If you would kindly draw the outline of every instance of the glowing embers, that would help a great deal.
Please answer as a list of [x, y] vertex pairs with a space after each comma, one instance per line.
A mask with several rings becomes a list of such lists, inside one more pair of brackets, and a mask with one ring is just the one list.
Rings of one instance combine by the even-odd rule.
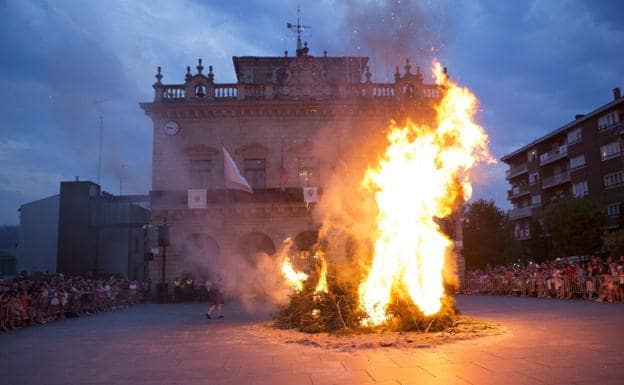
[[490, 159], [487, 149], [487, 137], [482, 128], [473, 121], [478, 99], [467, 89], [460, 87], [448, 80], [439, 64], [435, 62], [433, 72], [444, 96], [436, 107], [436, 126], [417, 125], [409, 120], [401, 126], [392, 123], [388, 136], [388, 145], [377, 167], [368, 169], [362, 183], [374, 193], [377, 206], [377, 230], [372, 263], [366, 277], [359, 288], [359, 306], [368, 315], [362, 322], [369, 327], [385, 323], [389, 318], [388, 306], [396, 297], [413, 302], [425, 316], [433, 315], [441, 309], [444, 296], [443, 272], [447, 253], [452, 252], [452, 241], [443, 233], [434, 219], [448, 216], [464, 200], [471, 196], [471, 187], [467, 172], [479, 161]]

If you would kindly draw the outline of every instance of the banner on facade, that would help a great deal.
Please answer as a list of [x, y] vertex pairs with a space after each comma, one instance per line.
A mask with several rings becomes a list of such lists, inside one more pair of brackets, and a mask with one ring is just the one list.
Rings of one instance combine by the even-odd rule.
[[188, 189], [188, 208], [195, 209], [205, 209], [207, 201], [207, 189]]
[[318, 201], [318, 187], [304, 187], [303, 190], [304, 198], [304, 202], [307, 203], [313, 203]]
[[233, 189], [245, 191], [253, 195], [253, 191], [245, 178], [241, 175], [239, 170], [234, 161], [226, 149], [223, 146], [224, 164], [225, 187], [228, 189]]

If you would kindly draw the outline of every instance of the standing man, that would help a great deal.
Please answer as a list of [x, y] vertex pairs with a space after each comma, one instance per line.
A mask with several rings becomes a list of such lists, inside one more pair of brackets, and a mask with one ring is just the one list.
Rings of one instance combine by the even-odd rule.
[[223, 300], [221, 291], [219, 285], [215, 282], [211, 283], [210, 281], [206, 281], [206, 286], [208, 290], [208, 297], [209, 307], [205, 317], [208, 319], [212, 319], [211, 314], [215, 307], [217, 308], [217, 312], [218, 314], [217, 318], [223, 318], [222, 309]]

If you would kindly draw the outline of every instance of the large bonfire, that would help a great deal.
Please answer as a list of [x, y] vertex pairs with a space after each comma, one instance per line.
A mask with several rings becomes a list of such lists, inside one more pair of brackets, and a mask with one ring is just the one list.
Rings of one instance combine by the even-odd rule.
[[445, 327], [454, 314], [453, 300], [445, 292], [445, 278], [453, 267], [448, 264], [455, 243], [440, 229], [439, 220], [450, 216], [471, 194], [469, 172], [478, 162], [490, 159], [487, 148], [487, 137], [483, 129], [474, 120], [478, 100], [468, 89], [459, 86], [448, 79], [438, 62], [433, 64], [433, 73], [443, 95], [435, 107], [436, 117], [434, 125], [417, 124], [408, 119], [401, 124], [391, 123], [387, 137], [387, 146], [377, 165], [368, 169], [362, 178], [361, 185], [373, 194], [377, 210], [376, 226], [372, 258], [367, 266], [349, 269], [350, 274], [341, 274], [335, 266], [329, 265], [320, 249], [311, 255], [312, 267], [305, 273], [296, 269], [288, 256], [283, 259], [282, 271], [294, 290], [290, 304], [282, 309], [276, 320], [278, 326], [299, 328], [306, 331], [314, 331], [384, 327], [391, 329], [438, 330]]

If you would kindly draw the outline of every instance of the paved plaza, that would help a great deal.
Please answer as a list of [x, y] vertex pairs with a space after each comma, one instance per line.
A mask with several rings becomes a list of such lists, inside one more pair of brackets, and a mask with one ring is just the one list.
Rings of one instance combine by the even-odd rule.
[[247, 332], [246, 324], [267, 319], [267, 314], [248, 315], [232, 305], [226, 307], [226, 319], [208, 321], [203, 316], [204, 306], [200, 304], [166, 305], [143, 305], [84, 318], [54, 322], [47, 326], [27, 328], [0, 334], [0, 381], [3, 385], [36, 384], [185, 384], [242, 384], [246, 385], [291, 384], [325, 385], [330, 384], [574, 384], [624, 384], [624, 306], [620, 304], [486, 296], [459, 296], [458, 305], [465, 314], [501, 323], [506, 331], [503, 335], [473, 339], [429, 348], [402, 350], [392, 348], [360, 349], [350, 354], [297, 344], [280, 344]]

